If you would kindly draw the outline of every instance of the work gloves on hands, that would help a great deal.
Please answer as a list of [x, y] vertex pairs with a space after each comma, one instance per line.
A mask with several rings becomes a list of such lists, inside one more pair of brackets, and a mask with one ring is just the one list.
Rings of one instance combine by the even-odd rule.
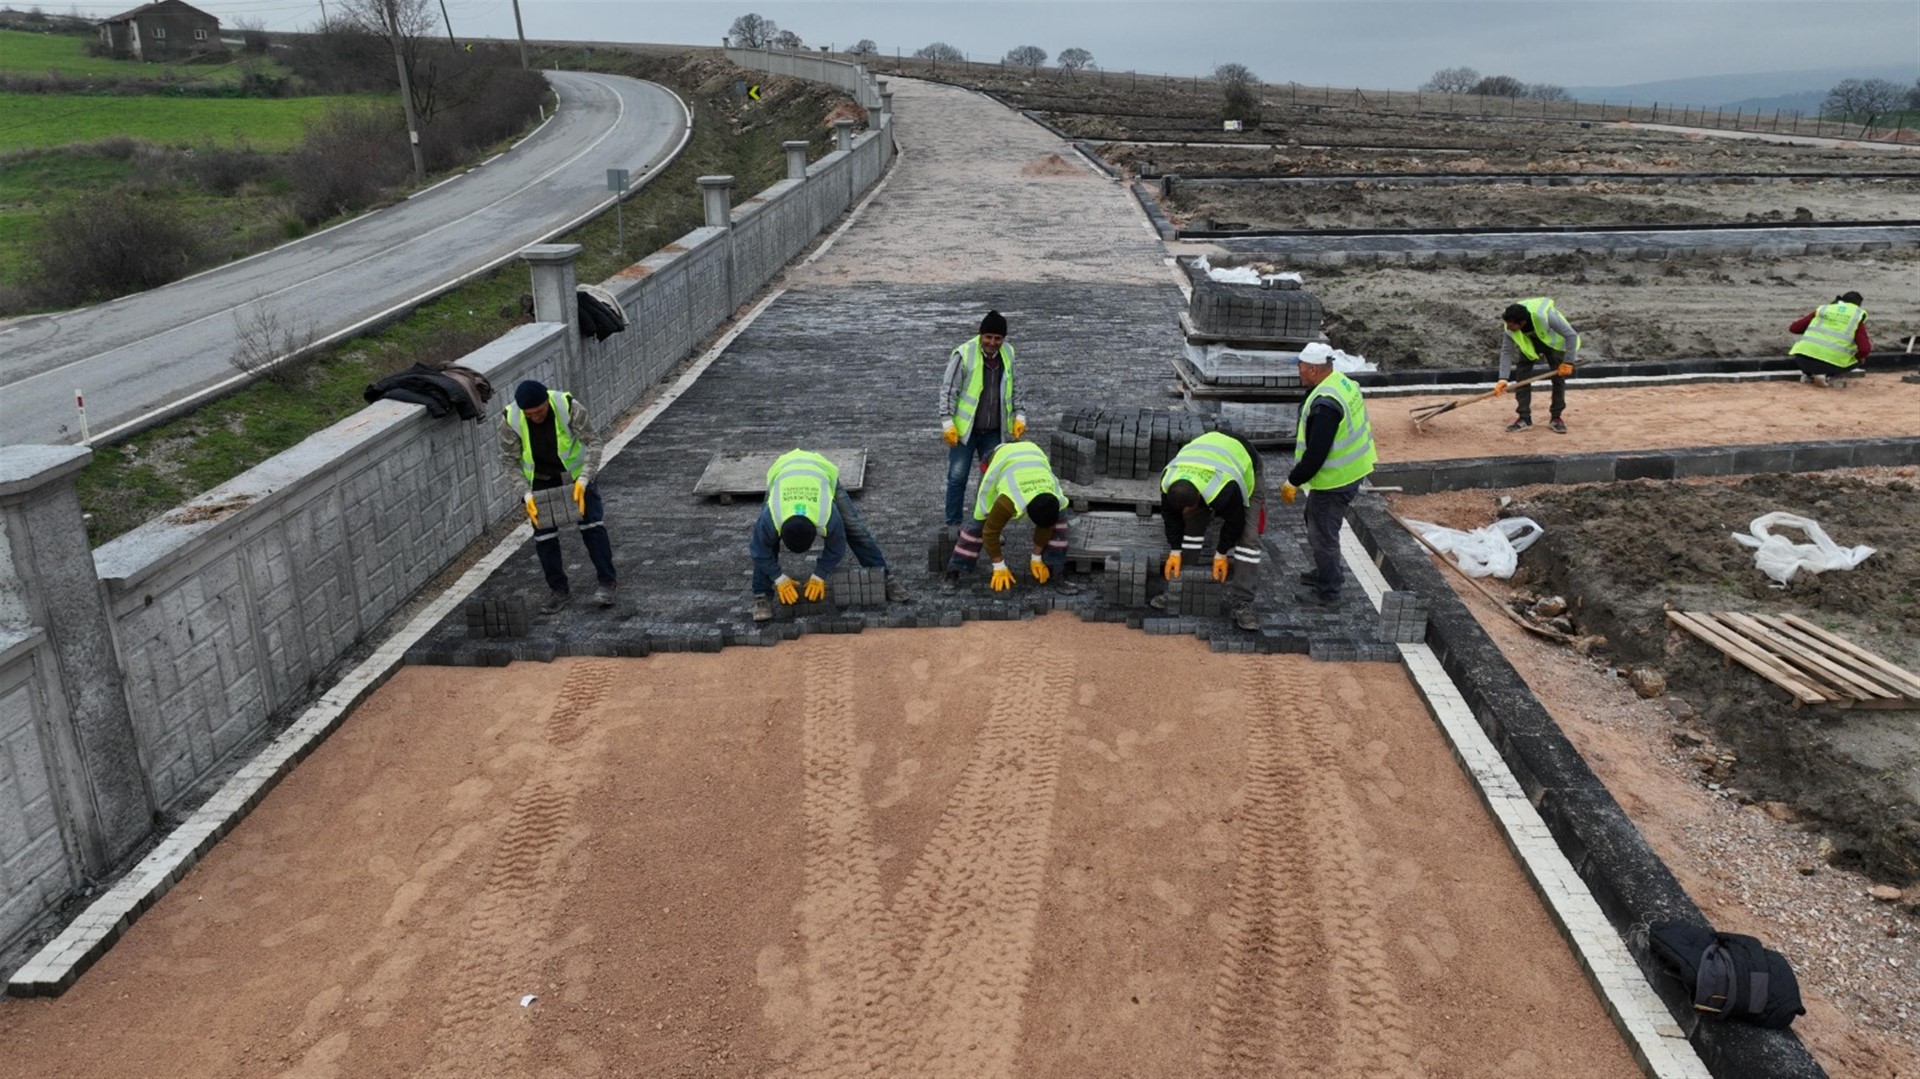
[[1217, 582], [1224, 582], [1228, 579], [1230, 571], [1230, 562], [1228, 556], [1216, 554], [1212, 562], [1211, 575], [1213, 580]]
[[819, 602], [825, 597], [827, 588], [825, 581], [816, 575], [810, 575], [806, 583], [804, 593], [806, 599], [810, 602]]
[[580, 516], [585, 517], [585, 493], [588, 480], [583, 477], [575, 481], [573, 488], [573, 499]]
[[1040, 555], [1036, 554], [1030, 557], [1030, 573], [1036, 583], [1043, 584], [1048, 582], [1051, 572]]
[[950, 420], [944, 424], [942, 434], [943, 439], [949, 447], [957, 446], [960, 440], [956, 427]]
[[783, 573], [774, 583], [776, 596], [782, 605], [792, 605], [798, 601], [799, 593], [798, 587], [792, 579]]
[[1017, 440], [1023, 437], [1027, 428], [1027, 424], [1023, 416], [1016, 414], [1013, 419], [1011, 429], [1013, 438]]
[[1169, 551], [1163, 566], [1163, 578], [1170, 581], [1175, 579], [1180, 575], [1182, 563], [1182, 554], [1178, 551]]
[[1283, 481], [1280, 494], [1282, 503], [1292, 504], [1296, 501], [1298, 493], [1298, 488], [1290, 483]]
[[1556, 374], [1561, 377], [1567, 377], [1573, 375], [1574, 369], [1572, 364], [1563, 362], [1557, 367]]
[[1001, 592], [1010, 590], [1015, 582], [1011, 571], [1004, 562], [994, 562], [990, 586], [994, 592]]
[[1503, 379], [1496, 381], [1492, 392], [1495, 397], [1504, 395], [1508, 387], [1508, 381]]
[[524, 501], [525, 512], [532, 526], [537, 529], [539, 525], [539, 514], [534, 494], [530, 489], [525, 496]]

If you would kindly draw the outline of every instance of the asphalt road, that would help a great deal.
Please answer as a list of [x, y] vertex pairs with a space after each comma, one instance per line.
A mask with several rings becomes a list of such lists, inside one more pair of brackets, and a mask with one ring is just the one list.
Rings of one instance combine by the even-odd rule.
[[680, 147], [690, 119], [680, 100], [660, 86], [623, 77], [574, 72], [547, 72], [562, 101], [556, 116], [507, 153], [390, 207], [287, 245], [166, 286], [90, 308], [22, 320], [0, 331], [0, 386], [9, 405], [0, 443], [74, 443], [80, 436], [74, 391], [83, 391], [92, 436], [138, 422], [185, 400], [208, 396], [244, 378], [230, 362], [244, 328], [272, 324], [323, 340], [350, 336], [359, 327], [415, 303], [568, 227], [610, 201], [605, 170], [626, 167], [636, 185]]

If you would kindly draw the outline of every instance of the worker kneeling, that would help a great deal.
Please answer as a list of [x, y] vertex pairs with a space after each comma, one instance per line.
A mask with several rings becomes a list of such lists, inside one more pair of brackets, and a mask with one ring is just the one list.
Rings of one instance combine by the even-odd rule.
[[[1264, 516], [1264, 497], [1257, 480], [1257, 455], [1248, 444], [1233, 436], [1216, 432], [1200, 436], [1183, 446], [1163, 471], [1161, 513], [1170, 550], [1162, 567], [1166, 580], [1178, 579], [1185, 559], [1200, 557], [1211, 520], [1216, 517], [1222, 522], [1212, 565], [1212, 578], [1227, 585], [1229, 616], [1238, 628], [1254, 632], [1259, 626], [1252, 608], [1262, 560], [1260, 533]], [[1148, 602], [1157, 609], [1165, 609], [1168, 602], [1164, 593]]]
[[860, 566], [883, 571], [886, 579], [886, 597], [889, 602], [903, 602], [908, 597], [904, 586], [893, 578], [882, 552], [839, 481], [839, 468], [821, 454], [795, 449], [777, 458], [767, 472], [767, 500], [750, 535], [749, 550], [752, 562], [753, 621], [769, 621], [773, 615], [770, 595], [786, 606], [798, 602], [803, 587], [783, 572], [779, 560], [779, 547], [798, 554], [809, 551], [823, 532], [826, 541], [803, 588], [806, 600], [816, 602], [826, 598], [826, 577], [832, 574], [850, 549]]
[[1042, 449], [1030, 442], [1018, 441], [1003, 443], [992, 451], [978, 489], [971, 523], [963, 528], [950, 557], [946, 573], [947, 588], [956, 587], [963, 573], [973, 572], [983, 548], [992, 565], [991, 589], [1005, 592], [1013, 587], [1014, 575], [1003, 559], [1002, 536], [1007, 524], [1022, 517], [1030, 518], [1034, 527], [1029, 569], [1036, 584], [1049, 584], [1065, 595], [1080, 591], [1065, 579], [1065, 561], [1068, 544], [1063, 492]]

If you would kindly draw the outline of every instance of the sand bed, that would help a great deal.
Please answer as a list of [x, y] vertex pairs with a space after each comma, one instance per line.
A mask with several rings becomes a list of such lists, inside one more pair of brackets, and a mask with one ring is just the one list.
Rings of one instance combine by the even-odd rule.
[[647, 1074], [1179, 1074], [1634, 1075], [1631, 1061], [1398, 667], [1213, 655], [1197, 643], [1052, 617], [1040, 621], [806, 639], [771, 650], [515, 666], [501, 671], [404, 669], [177, 887], [63, 999], [0, 1006], [1, 1074]]

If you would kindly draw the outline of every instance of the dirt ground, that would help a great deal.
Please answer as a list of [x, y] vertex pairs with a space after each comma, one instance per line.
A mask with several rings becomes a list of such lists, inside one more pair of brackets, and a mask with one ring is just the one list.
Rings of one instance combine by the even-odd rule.
[[[1752, 705], [1760, 694], [1737, 678], [1696, 680], [1689, 670], [1669, 670], [1669, 695], [1642, 700], [1620, 675], [1625, 656], [1606, 649], [1587, 657], [1524, 632], [1449, 572], [1450, 582], [1706, 914], [1723, 929], [1756, 934], [1784, 951], [1796, 966], [1810, 1012], [1794, 1026], [1833, 1076], [1920, 1076], [1920, 901], [1883, 902], [1867, 894], [1871, 880], [1852, 869], [1829, 824], [1771, 796], [1781, 792], [1755, 775], [1742, 728], [1773, 725], [1787, 709], [1778, 701], [1757, 703], [1758, 713], [1738, 714], [1735, 702]], [[1558, 569], [1568, 547], [1595, 542], [1594, 562], [1623, 555], [1619, 547], [1559, 519], [1582, 506], [1552, 505], [1569, 495], [1631, 503], [1636, 519], [1655, 520], [1676, 501], [1693, 503], [1695, 512], [1718, 506], [1729, 493], [1725, 483], [1688, 483], [1650, 500], [1646, 484], [1566, 490], [1542, 487], [1390, 497], [1399, 513], [1462, 528], [1482, 526], [1501, 512], [1498, 498], [1516, 499], [1513, 510], [1546, 511], [1550, 530], [1573, 538], [1522, 555], [1523, 582], [1486, 582], [1501, 596], [1554, 593]], [[1853, 528], [1855, 512], [1872, 516], [1897, 495], [1910, 507], [1911, 495], [1890, 490], [1895, 483], [1913, 483], [1920, 470], [1904, 469], [1782, 478], [1849, 509], [1834, 516]], [[1734, 569], [1744, 587], [1721, 598], [1728, 606], [1796, 609], [1824, 621], [1842, 617], [1823, 595], [1830, 582], [1777, 594], [1757, 585], [1749, 562]], [[1913, 632], [1876, 632], [1889, 616], [1849, 618], [1860, 639], [1916, 659]], [[1795, 721], [1809, 741], [1843, 737], [1850, 727], [1879, 728], [1879, 720], [1858, 715], [1825, 722], [1802, 713]], [[1886, 611], [1898, 590], [1866, 590], [1850, 583], [1841, 587], [1852, 595], [1869, 592], [1864, 609]], [[1649, 569], [1640, 558], [1640, 583], [1698, 577], [1685, 569]], [[1671, 564], [1712, 556], [1718, 550], [1697, 534]], [[1903, 552], [1882, 567], [1884, 576], [1913, 578], [1914, 568]], [[1913, 731], [1913, 714], [1888, 713], [1898, 726]], [[1579, 590], [1565, 595], [1593, 605], [1597, 593]]]
[[[1920, 294], [1911, 285], [1920, 275], [1920, 250], [1898, 249], [1851, 255], [1784, 258], [1697, 255], [1654, 261], [1581, 253], [1564, 253], [1519, 260], [1497, 259], [1431, 268], [1330, 268], [1259, 264], [1299, 272], [1327, 309], [1326, 332], [1334, 346], [1387, 367], [1495, 365], [1502, 332], [1499, 314], [1509, 302], [1526, 296], [1549, 295], [1582, 337], [1582, 357], [1617, 362], [1715, 356], [1784, 356], [1794, 337], [1786, 329], [1794, 320], [1845, 291], [1860, 290], [1869, 313], [1868, 330], [1877, 351], [1899, 352], [1920, 329]], [[1233, 264], [1232, 258], [1215, 257], [1216, 265]]]
[[1202, 644], [1053, 616], [1036, 621], [805, 639], [766, 651], [517, 665], [501, 671], [407, 668], [367, 703], [61, 999], [0, 1004], [3, 1075], [498, 1074], [1238, 1074], [1265, 1068], [1325, 1074], [1630, 1076], [1636, 1069], [1398, 667], [1212, 654]]
[[1628, 184], [1600, 181], [1562, 187], [1503, 184], [1440, 187], [1224, 186], [1176, 185], [1173, 196], [1160, 202], [1175, 227], [1187, 227], [1195, 219], [1246, 224], [1256, 228], [1412, 228], [1553, 225], [1698, 224], [1765, 221], [1791, 223], [1920, 219], [1920, 180], [1871, 183], [1837, 182], [1794, 184]]
[[1369, 413], [1381, 459], [1389, 462], [1532, 454], [1558, 454], [1911, 435], [1920, 430], [1920, 386], [1893, 374], [1873, 374], [1842, 389], [1819, 389], [1792, 381], [1733, 383], [1708, 382], [1642, 387], [1579, 387], [1577, 378], [1568, 381], [1565, 436], [1551, 432], [1544, 426], [1551, 394], [1545, 382], [1533, 388], [1534, 429], [1509, 435], [1503, 428], [1515, 417], [1510, 399], [1487, 399], [1435, 418], [1416, 431], [1409, 416], [1411, 408], [1455, 399], [1469, 394], [1370, 398]]
[[1530, 172], [1534, 173], [1632, 172], [1649, 173], [1688, 172], [1760, 173], [1885, 172], [1920, 173], [1920, 152], [1871, 146], [1815, 147], [1732, 140], [1609, 125], [1602, 139], [1567, 140], [1566, 124], [1536, 132], [1550, 138], [1488, 138], [1482, 147], [1441, 149], [1406, 149], [1324, 148], [1266, 142], [1233, 145], [1106, 143], [1097, 146], [1102, 157], [1131, 175], [1157, 175], [1165, 173], [1256, 172], [1278, 175], [1328, 173]]

